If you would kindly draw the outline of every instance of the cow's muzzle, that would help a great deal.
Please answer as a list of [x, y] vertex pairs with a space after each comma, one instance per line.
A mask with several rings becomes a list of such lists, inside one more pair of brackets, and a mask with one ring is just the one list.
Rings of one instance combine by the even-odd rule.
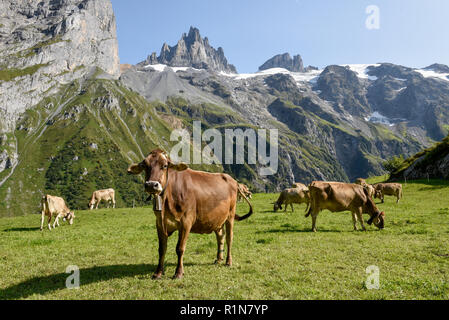
[[162, 186], [159, 182], [155, 181], [148, 181], [144, 184], [146, 192], [152, 194], [159, 194], [163, 190]]

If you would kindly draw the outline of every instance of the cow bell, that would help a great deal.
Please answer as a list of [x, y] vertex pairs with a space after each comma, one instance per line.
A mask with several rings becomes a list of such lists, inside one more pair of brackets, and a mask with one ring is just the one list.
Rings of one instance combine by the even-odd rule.
[[162, 197], [160, 195], [156, 195], [153, 199], [153, 210], [156, 211], [162, 211]]

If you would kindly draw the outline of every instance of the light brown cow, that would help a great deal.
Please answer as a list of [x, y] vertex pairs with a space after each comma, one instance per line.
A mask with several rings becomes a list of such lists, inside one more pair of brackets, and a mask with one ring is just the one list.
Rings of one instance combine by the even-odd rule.
[[53, 224], [54, 229], [56, 225], [59, 226], [59, 218], [65, 219], [71, 225], [73, 224], [73, 220], [75, 216], [74, 212], [69, 209], [66, 205], [64, 199], [54, 196], [48, 195], [44, 195], [41, 200], [41, 210], [42, 208], [41, 225], [40, 230], [43, 230], [44, 219], [46, 215], [48, 218], [48, 227], [50, 231], [52, 227], [51, 224], [52, 217], [55, 216], [55, 220]]
[[[174, 278], [182, 278], [184, 273], [183, 264], [183, 257], [189, 232], [204, 234], [215, 232], [218, 246], [216, 263], [220, 263], [223, 259], [225, 233], [223, 229], [226, 225], [227, 258], [226, 263], [229, 267], [232, 263], [231, 249], [232, 245], [234, 220], [240, 221], [249, 217], [253, 212], [252, 205], [238, 187], [238, 183], [231, 176], [221, 173], [210, 173], [192, 170], [185, 164], [174, 164], [162, 150], [158, 149], [153, 151], [140, 163], [131, 165], [128, 169], [128, 174], [140, 174], [143, 170], [145, 174], [145, 191], [151, 195], [156, 195], [155, 213], [156, 217], [156, 223], [159, 241], [159, 263], [152, 279], [160, 279], [163, 273], [165, 256], [167, 245], [167, 239], [174, 231], [178, 230], [178, 241], [176, 249], [178, 262]], [[236, 214], [237, 193], [241, 194], [250, 207], [249, 213], [241, 217]], [[158, 203], [160, 198], [160, 208]]]
[[304, 184], [297, 182], [293, 184], [292, 187], [293, 188], [297, 188], [303, 190], [308, 190], [308, 187]]
[[[242, 192], [248, 199], [251, 199], [252, 197], [252, 193], [246, 185], [241, 183], [238, 183], [238, 186]], [[238, 201], [242, 201], [243, 199], [240, 194], [239, 192], [237, 197]]]
[[282, 191], [278, 199], [274, 204], [274, 213], [279, 209], [283, 210], [282, 209], [282, 205], [285, 205], [284, 213], [285, 211], [286, 213], [289, 203], [291, 207], [293, 213], [294, 212], [293, 203], [301, 204], [304, 203], [306, 204], [306, 212], [309, 205], [309, 193], [308, 189], [292, 188], [287, 188]]
[[380, 199], [384, 204], [384, 197], [385, 195], [396, 196], [397, 200], [397, 204], [402, 197], [403, 197], [402, 186], [401, 184], [397, 183], [378, 183], [374, 185], [373, 185], [375, 189], [375, 198], [376, 198]]
[[365, 230], [362, 213], [366, 213], [370, 215], [370, 219], [368, 220], [368, 224], [374, 223], [377, 228], [384, 229], [384, 219], [385, 213], [379, 211], [374, 202], [369, 196], [367, 190], [361, 186], [356, 184], [351, 184], [336, 182], [328, 182], [314, 181], [309, 186], [310, 197], [311, 201], [310, 208], [306, 216], [312, 215], [312, 231], [316, 232], [316, 220], [319, 212], [326, 209], [332, 212], [351, 211], [352, 215], [354, 230], [357, 230], [357, 219], [359, 220], [363, 230]]
[[107, 209], [108, 207], [109, 209], [111, 202], [114, 209], [116, 204], [115, 199], [115, 193], [114, 189], [110, 188], [109, 189], [99, 190], [93, 192], [91, 199], [88, 205], [89, 209], [93, 211], [94, 205], [96, 210], [98, 207], [101, 201], [103, 201], [107, 203]]
[[361, 185], [362, 186], [367, 189], [368, 193], [368, 194], [372, 199], [375, 195], [375, 191], [374, 187], [370, 184], [367, 183], [365, 179], [361, 178], [357, 178], [355, 182], [355, 184]]
[[358, 184], [363, 186], [367, 185], [367, 183], [365, 179], [361, 178], [357, 178], [355, 182], [355, 184]]

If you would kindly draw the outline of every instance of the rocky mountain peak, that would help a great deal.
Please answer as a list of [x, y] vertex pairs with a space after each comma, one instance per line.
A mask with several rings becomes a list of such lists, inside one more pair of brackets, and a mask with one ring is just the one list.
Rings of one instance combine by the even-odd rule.
[[425, 68], [424, 69], [424, 70], [428, 70], [433, 71], [439, 73], [449, 73], [449, 66], [442, 64], [435, 63]]
[[265, 70], [273, 68], [283, 68], [288, 70], [292, 72], [303, 72], [305, 71], [302, 59], [300, 55], [296, 55], [292, 58], [289, 53], [285, 53], [277, 55], [266, 61], [263, 65], [259, 67], [259, 71]]
[[237, 72], [235, 67], [228, 62], [221, 47], [217, 49], [213, 48], [209, 43], [208, 37], [202, 39], [199, 29], [191, 26], [188, 34], [184, 33], [176, 45], [172, 47], [165, 43], [162, 47], [159, 57], [156, 57], [156, 53], [152, 53], [146, 60], [137, 65], [160, 64], [165, 64], [174, 67], [191, 67], [201, 69], [206, 69], [216, 71], [221, 71], [233, 73]]

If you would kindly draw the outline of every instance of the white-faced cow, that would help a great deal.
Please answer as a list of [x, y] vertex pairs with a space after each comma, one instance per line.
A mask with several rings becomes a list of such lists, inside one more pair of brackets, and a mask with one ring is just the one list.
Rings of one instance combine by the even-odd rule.
[[359, 220], [363, 230], [366, 230], [363, 220], [362, 214], [365, 213], [371, 215], [367, 223], [371, 225], [374, 221], [375, 226], [380, 229], [384, 229], [384, 219], [385, 213], [379, 211], [374, 202], [368, 194], [368, 191], [360, 185], [335, 182], [330, 182], [314, 181], [309, 186], [310, 197], [311, 199], [310, 208], [306, 216], [312, 215], [312, 231], [316, 232], [316, 220], [319, 212], [326, 209], [332, 212], [351, 211], [352, 215], [354, 230], [357, 230], [357, 219]]
[[[234, 220], [240, 221], [249, 217], [253, 212], [252, 205], [238, 187], [237, 181], [227, 174], [219, 173], [210, 173], [192, 170], [185, 164], [174, 164], [162, 150], [158, 149], [151, 152], [142, 162], [132, 165], [128, 168], [128, 174], [138, 174], [145, 172], [144, 188], [147, 193], [155, 196], [156, 202], [161, 205], [155, 204], [156, 223], [159, 242], [159, 263], [152, 279], [160, 279], [163, 273], [165, 256], [167, 245], [167, 239], [175, 230], [179, 232], [176, 250], [178, 262], [174, 278], [180, 278], [184, 275], [183, 264], [183, 257], [189, 232], [204, 234], [215, 232], [218, 246], [216, 263], [223, 261], [224, 241], [226, 236], [227, 248], [227, 258], [226, 263], [229, 267], [232, 263], [231, 249], [232, 245]], [[241, 194], [250, 207], [249, 213], [241, 217], [236, 214], [237, 193]], [[226, 235], [223, 229], [226, 225]]]
[[44, 219], [46, 215], [48, 218], [48, 227], [51, 231], [51, 221], [53, 216], [55, 216], [55, 220], [53, 224], [54, 229], [56, 225], [59, 226], [59, 218], [65, 219], [71, 226], [75, 217], [74, 212], [69, 209], [65, 203], [64, 199], [54, 196], [48, 195], [44, 195], [41, 200], [41, 225], [40, 230], [43, 230]]
[[107, 203], [107, 207], [108, 209], [111, 203], [114, 209], [116, 204], [115, 199], [115, 193], [114, 189], [110, 188], [109, 189], [99, 190], [93, 192], [91, 199], [88, 205], [89, 209], [93, 210], [95, 205], [95, 209], [98, 209], [98, 207], [101, 201], [103, 201]]

